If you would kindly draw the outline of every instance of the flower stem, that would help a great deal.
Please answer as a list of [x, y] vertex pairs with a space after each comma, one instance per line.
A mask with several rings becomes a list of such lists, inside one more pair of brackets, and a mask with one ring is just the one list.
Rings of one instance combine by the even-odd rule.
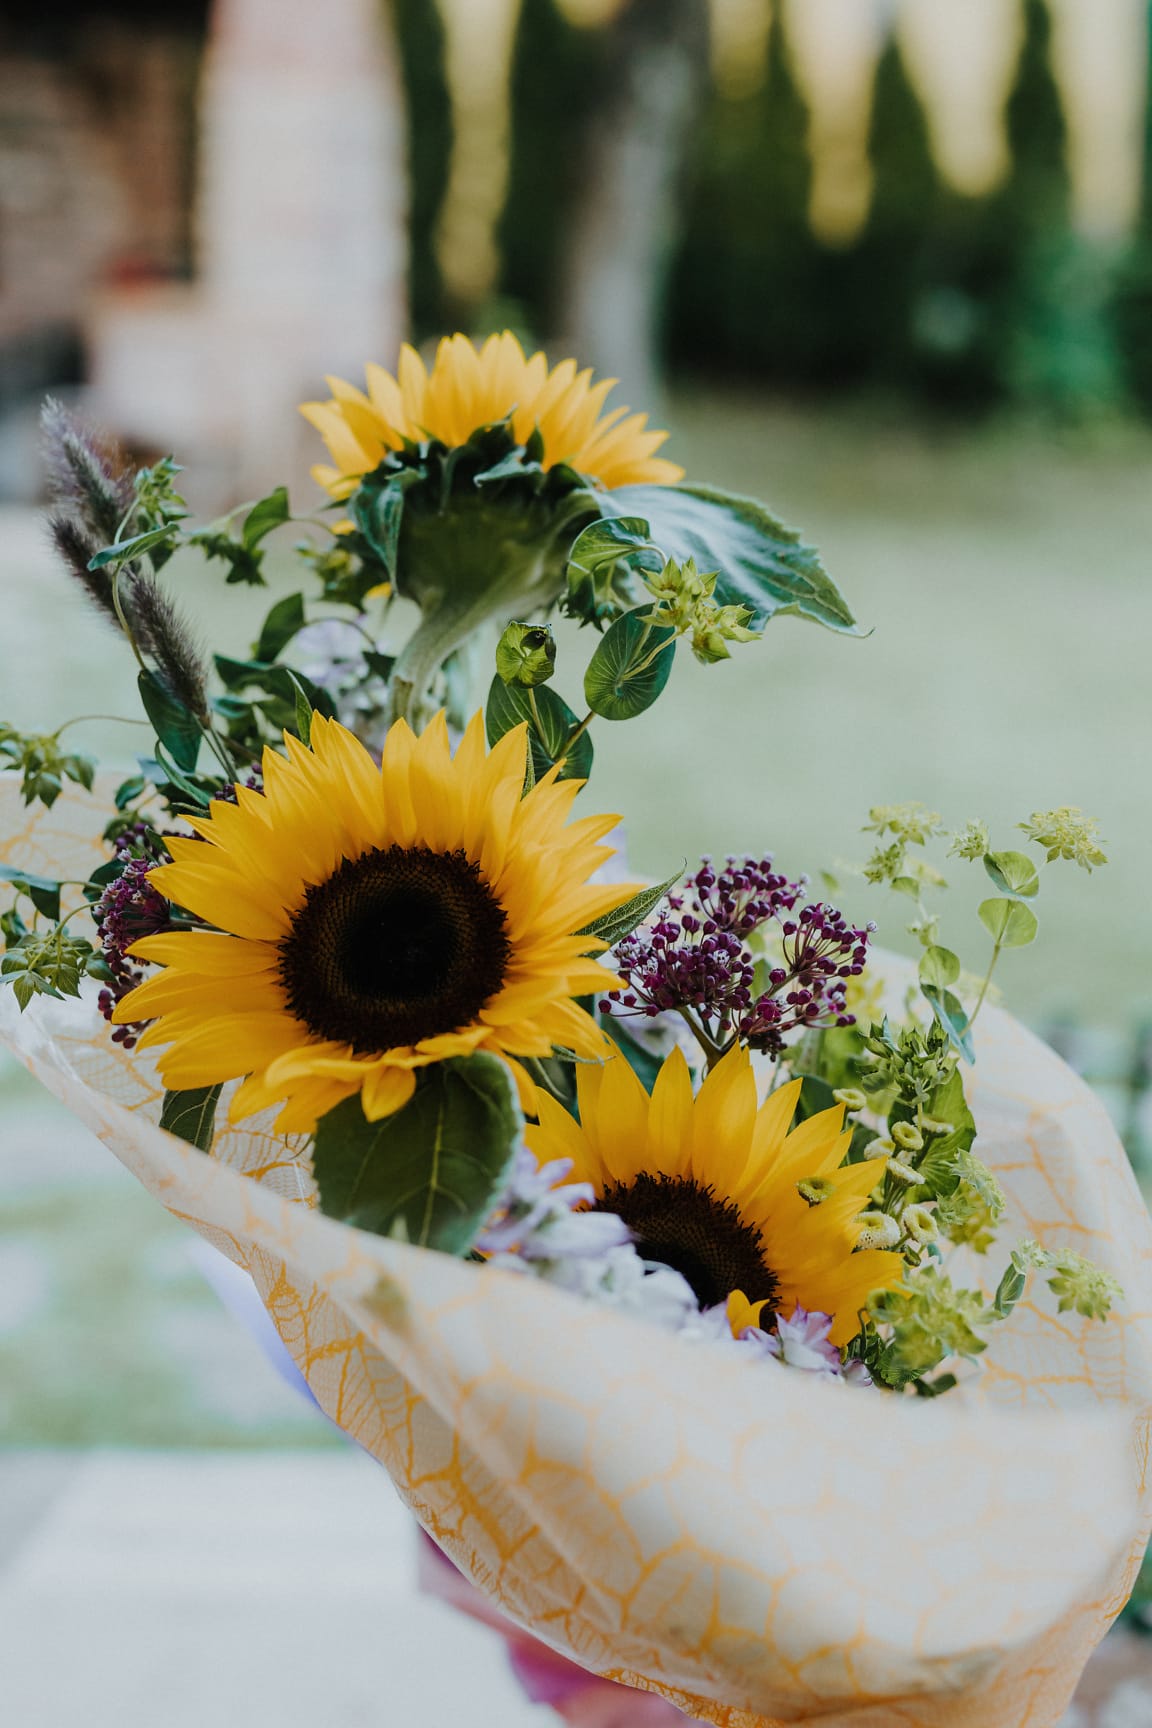
[[984, 1003], [995, 968], [1002, 950], [1002, 944], [998, 939], [995, 944], [987, 970], [983, 980], [977, 1001], [968, 1022], [969, 1029], [973, 1025]]

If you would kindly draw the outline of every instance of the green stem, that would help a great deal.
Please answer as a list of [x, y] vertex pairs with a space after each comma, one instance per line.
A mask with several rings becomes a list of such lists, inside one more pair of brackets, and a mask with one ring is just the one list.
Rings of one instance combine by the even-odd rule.
[[521, 1057], [521, 1062], [534, 1080], [538, 1084], [556, 1100], [567, 1108], [569, 1103], [568, 1097], [556, 1084], [548, 1073], [543, 1061], [539, 1058]]
[[699, 1045], [706, 1058], [706, 1067], [709, 1072], [726, 1052], [726, 1047], [722, 1047], [714, 1041], [704, 1028], [692, 1015], [688, 1009], [681, 1007], [678, 1011]]
[[143, 719], [103, 714], [85, 714], [72, 717], [60, 725], [51, 736], [56, 739], [68, 728], [78, 724], [91, 722], [112, 723], [119, 723], [140, 726], [146, 726], [150, 723]]
[[120, 596], [119, 584], [124, 565], [122, 563], [117, 565], [113, 574], [111, 590], [113, 605], [122, 629], [129, 642], [140, 669], [144, 672], [148, 669], [127, 618]]
[[559, 760], [562, 764], [571, 752], [575, 745], [587, 730], [595, 716], [594, 711], [590, 710], [583, 720], [574, 728], [566, 739]]
[[998, 940], [994, 947], [988, 968], [983, 981], [976, 1004], [968, 1021], [969, 1029], [974, 1024], [985, 1000], [992, 976], [1002, 950], [1002, 943]]

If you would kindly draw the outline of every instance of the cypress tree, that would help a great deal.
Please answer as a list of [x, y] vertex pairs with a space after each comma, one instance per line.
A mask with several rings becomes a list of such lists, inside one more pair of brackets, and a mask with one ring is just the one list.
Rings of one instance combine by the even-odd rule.
[[814, 244], [808, 221], [811, 169], [807, 145], [808, 109], [795, 79], [788, 45], [776, 9], [768, 43], [765, 78], [760, 88], [738, 97], [712, 91], [689, 189], [670, 299], [670, 339], [674, 355], [687, 364], [712, 364], [745, 374], [758, 373], [780, 378], [804, 377], [810, 373], [822, 339], [811, 298]]
[[903, 384], [916, 369], [917, 317], [924, 286], [926, 252], [941, 206], [941, 183], [933, 156], [924, 109], [910, 79], [897, 40], [890, 38], [878, 63], [874, 85], [869, 151], [873, 175], [872, 200], [864, 233], [843, 271], [855, 306], [855, 317], [849, 321], [866, 342], [866, 353], [859, 357], [860, 366], [886, 386]]
[[[1142, 192], [1138, 220], [1119, 271], [1112, 308], [1112, 321], [1128, 395], [1136, 407], [1148, 418], [1152, 418], [1152, 100], [1145, 107]], [[1149, 33], [1149, 75], [1152, 79], [1152, 37]]]
[[393, 18], [406, 97], [409, 200], [409, 295], [410, 323], [417, 339], [441, 329], [444, 315], [443, 290], [435, 247], [437, 222], [448, 182], [452, 144], [451, 102], [446, 79], [444, 26], [435, 0], [392, 0]]
[[563, 238], [571, 211], [580, 166], [583, 131], [595, 83], [602, 71], [603, 31], [571, 24], [553, 0], [522, 0], [514, 51], [510, 96], [510, 153], [508, 189], [497, 237], [502, 259], [500, 294], [513, 302], [528, 326], [539, 332], [552, 332], [557, 318]]
[[1110, 249], [1080, 238], [1071, 230], [1066, 124], [1059, 90], [1052, 67], [1050, 14], [1047, 0], [1026, 0], [1024, 42], [1006, 117], [1012, 167], [996, 211], [1012, 266], [1009, 290], [1002, 300], [1002, 366], [1005, 389], [1018, 400], [1063, 417], [1079, 418], [1116, 406], [1119, 394], [1117, 354], [1111, 315], [1115, 261]]

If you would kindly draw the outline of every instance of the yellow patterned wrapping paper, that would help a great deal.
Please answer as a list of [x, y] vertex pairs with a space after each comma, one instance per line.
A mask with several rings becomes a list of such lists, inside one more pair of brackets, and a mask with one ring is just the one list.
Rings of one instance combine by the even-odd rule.
[[[973, 1098], [981, 1156], [998, 1171], [1016, 1231], [1090, 1253], [1126, 1287], [1120, 1317], [1101, 1327], [1028, 1301], [1000, 1332], [975, 1385], [937, 1402], [906, 1401], [731, 1359], [530, 1280], [363, 1234], [319, 1215], [305, 1158], [255, 1125], [219, 1132], [210, 1157], [158, 1130], [161, 1091], [149, 1060], [115, 1049], [91, 1002], [37, 1002], [22, 1018], [9, 991], [0, 992], [0, 1038], [104, 1141], [160, 1202], [249, 1271], [280, 1334], [328, 1415], [384, 1465], [405, 1502], [462, 1570], [513, 1619], [591, 1671], [663, 1694], [695, 1718], [729, 1728], [1055, 1728], [1089, 1654], [1123, 1603], [1142, 1553], [1150, 1515], [1147, 1453], [1152, 1396], [1152, 1226], [1104, 1110], [1066, 1066], [1006, 1014], [992, 1010], [980, 1032]], [[0, 856], [27, 869], [75, 878], [91, 867], [105, 813], [98, 800], [70, 791], [50, 813], [24, 811], [11, 776], [0, 779]]]

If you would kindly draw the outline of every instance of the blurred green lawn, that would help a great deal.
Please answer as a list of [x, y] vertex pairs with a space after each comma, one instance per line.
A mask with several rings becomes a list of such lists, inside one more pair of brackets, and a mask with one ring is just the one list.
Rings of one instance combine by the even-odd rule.
[[[1015, 844], [1013, 825], [1034, 809], [1072, 802], [1099, 816], [1113, 863], [1091, 877], [1069, 865], [1053, 866], [1040, 893], [1041, 937], [1031, 950], [1006, 956], [1000, 975], [1007, 1003], [1033, 1021], [1073, 1010], [1084, 1021], [1120, 1029], [1151, 1009], [1152, 904], [1144, 889], [1152, 832], [1149, 804], [1152, 722], [1147, 668], [1152, 612], [1147, 566], [1152, 535], [1152, 439], [1134, 432], [1069, 442], [1030, 432], [940, 430], [890, 419], [879, 409], [822, 411], [710, 396], [675, 400], [669, 449], [697, 477], [760, 496], [816, 543], [871, 637], [848, 641], [788, 618], [722, 666], [703, 669], [681, 652], [665, 699], [628, 728], [599, 725], [593, 800], [626, 816], [633, 868], [662, 877], [703, 851], [773, 848], [785, 869], [813, 871], [865, 855], [859, 828], [871, 804], [919, 797], [956, 825], [982, 814], [1002, 847]], [[182, 1257], [183, 1233], [126, 1181], [88, 1180], [84, 1158], [49, 1189], [27, 1169], [6, 1196], [0, 1250], [32, 1246], [42, 1262], [15, 1267], [36, 1299], [24, 1325], [0, 1341], [0, 1427], [25, 1440], [299, 1439], [301, 1422], [288, 1392], [244, 1405], [248, 1357], [227, 1357], [233, 1332]], [[25, 728], [54, 725], [71, 712], [134, 712], [131, 660], [51, 565], [40, 524], [27, 512], [0, 513], [0, 714]], [[245, 648], [271, 596], [223, 587], [219, 567], [184, 566], [175, 575], [213, 647]], [[942, 935], [975, 970], [989, 946], [972, 910], [986, 890], [982, 871], [954, 860]], [[841, 901], [854, 918], [877, 917], [883, 942], [901, 948], [907, 906], [844, 874]], [[562, 631], [558, 686], [577, 706], [586, 645]], [[7, 1127], [34, 1105], [24, 1083], [0, 1070], [0, 1105]], [[91, 728], [90, 742], [123, 761], [132, 751], [127, 727]]]

